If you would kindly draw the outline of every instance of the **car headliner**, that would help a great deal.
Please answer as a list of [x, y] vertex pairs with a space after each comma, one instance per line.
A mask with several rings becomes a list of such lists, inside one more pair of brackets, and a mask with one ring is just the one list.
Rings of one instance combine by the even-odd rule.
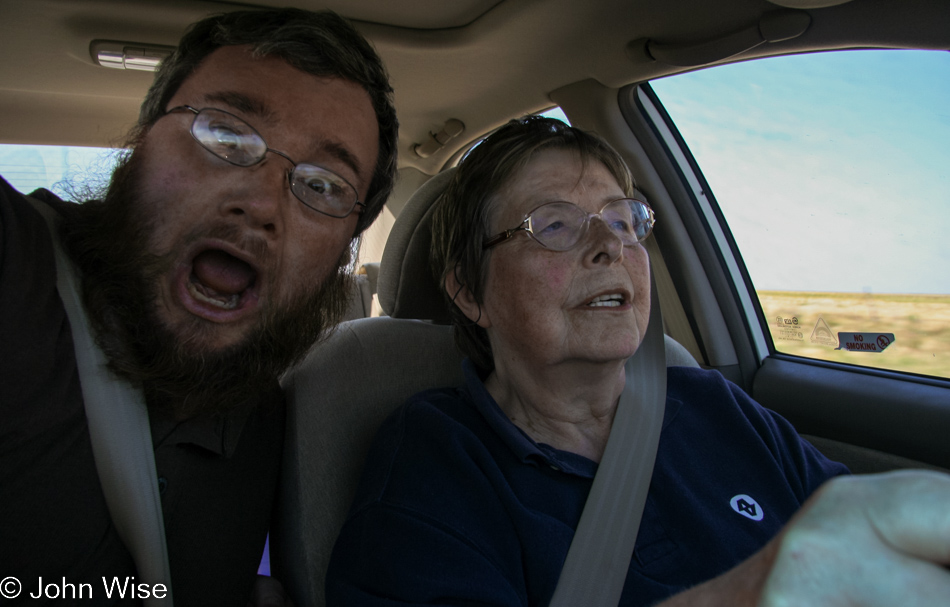
[[[950, 49], [950, 5], [944, 0], [856, 0], [837, 6], [808, 9], [807, 30], [797, 38], [760, 45], [736, 56], [728, 35], [757, 27], [763, 15], [791, 10], [777, 4], [811, 6], [830, 4], [829, 0], [615, 0], [490, 0], [377, 2], [373, 0], [297, 0], [289, 3], [308, 9], [331, 8], [352, 19], [377, 48], [391, 72], [400, 124], [400, 167], [412, 166], [428, 174], [436, 173], [457, 150], [509, 118], [553, 106], [550, 93], [573, 83], [591, 79], [612, 88], [694, 68], [653, 59], [647, 48], [701, 53], [726, 62], [764, 55], [835, 48], [892, 47]], [[0, 44], [4, 58], [0, 70], [0, 142], [98, 146], [120, 145], [152, 78], [151, 73], [108, 69], [95, 64], [88, 49], [94, 39], [174, 46], [188, 24], [208, 14], [244, 8], [249, 4], [187, 0], [0, 0]], [[411, 150], [453, 117], [466, 125], [462, 135], [425, 160]], [[260, 0], [255, 6], [289, 4], [283, 0]]]

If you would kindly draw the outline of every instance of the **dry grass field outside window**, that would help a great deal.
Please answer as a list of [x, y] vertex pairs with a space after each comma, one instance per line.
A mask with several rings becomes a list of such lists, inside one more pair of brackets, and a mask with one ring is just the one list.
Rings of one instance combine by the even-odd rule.
[[[885, 294], [775, 291], [759, 291], [758, 296], [777, 351], [817, 359], [946, 378], [950, 378], [950, 295]], [[895, 341], [880, 353], [840, 350], [823, 338], [820, 322], [825, 323], [836, 339], [838, 332], [894, 333]]]

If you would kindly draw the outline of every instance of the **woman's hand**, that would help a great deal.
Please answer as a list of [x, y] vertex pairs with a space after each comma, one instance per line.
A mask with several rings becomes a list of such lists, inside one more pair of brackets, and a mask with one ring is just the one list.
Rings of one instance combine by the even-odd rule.
[[827, 483], [813, 495], [779, 535], [755, 555], [725, 574], [670, 599], [662, 606], [719, 607], [837, 607], [950, 606], [950, 485], [950, 476], [933, 472], [904, 471], [878, 475], [839, 477]]
[[826, 484], [790, 522], [779, 538], [779, 546], [759, 603], [763, 607], [783, 607], [795, 605], [838, 605], [887, 606], [950, 605], [950, 523], [950, 476], [930, 472], [909, 471], [870, 476], [841, 477]]

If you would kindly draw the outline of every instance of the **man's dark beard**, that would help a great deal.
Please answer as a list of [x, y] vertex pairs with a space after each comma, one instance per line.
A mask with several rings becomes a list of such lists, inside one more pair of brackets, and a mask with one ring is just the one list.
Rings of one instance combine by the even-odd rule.
[[348, 248], [329, 277], [312, 291], [298, 295], [289, 303], [263, 310], [260, 322], [241, 343], [215, 352], [203, 352], [199, 345], [202, 335], [214, 330], [196, 321], [193, 332], [183, 338], [176, 335], [159, 320], [156, 306], [159, 281], [171, 262], [148, 252], [150, 222], [137, 188], [140, 159], [133, 153], [117, 167], [108, 191], [101, 201], [90, 201], [76, 207], [64, 223], [64, 238], [70, 254], [82, 271], [84, 302], [98, 341], [115, 373], [143, 386], [149, 407], [182, 419], [202, 413], [224, 412], [250, 407], [276, 388], [276, 379], [293, 364], [299, 361], [328, 328], [336, 324], [345, 311], [349, 277], [346, 271], [351, 252]]

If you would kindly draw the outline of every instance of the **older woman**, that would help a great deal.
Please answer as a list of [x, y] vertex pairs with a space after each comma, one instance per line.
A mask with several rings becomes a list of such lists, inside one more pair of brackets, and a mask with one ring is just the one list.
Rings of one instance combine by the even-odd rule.
[[[636, 194], [623, 160], [604, 141], [557, 121], [533, 118], [511, 122], [488, 138], [464, 160], [438, 208], [434, 224], [433, 259], [454, 312], [457, 342], [468, 358], [464, 364], [466, 385], [417, 394], [384, 425], [375, 443], [351, 515], [337, 543], [327, 579], [329, 605], [548, 605], [608, 437], [625, 380], [624, 363], [637, 349], [646, 331], [650, 308], [648, 256], [641, 243], [652, 232], [653, 212]], [[650, 491], [620, 605], [650, 605], [712, 578], [721, 578], [678, 597], [685, 605], [718, 596], [731, 605], [752, 586], [756, 596], [778, 551], [773, 547], [721, 577], [765, 546], [823, 482], [846, 471], [801, 440], [789, 423], [758, 405], [716, 373], [692, 368], [670, 368], [663, 430]]]

